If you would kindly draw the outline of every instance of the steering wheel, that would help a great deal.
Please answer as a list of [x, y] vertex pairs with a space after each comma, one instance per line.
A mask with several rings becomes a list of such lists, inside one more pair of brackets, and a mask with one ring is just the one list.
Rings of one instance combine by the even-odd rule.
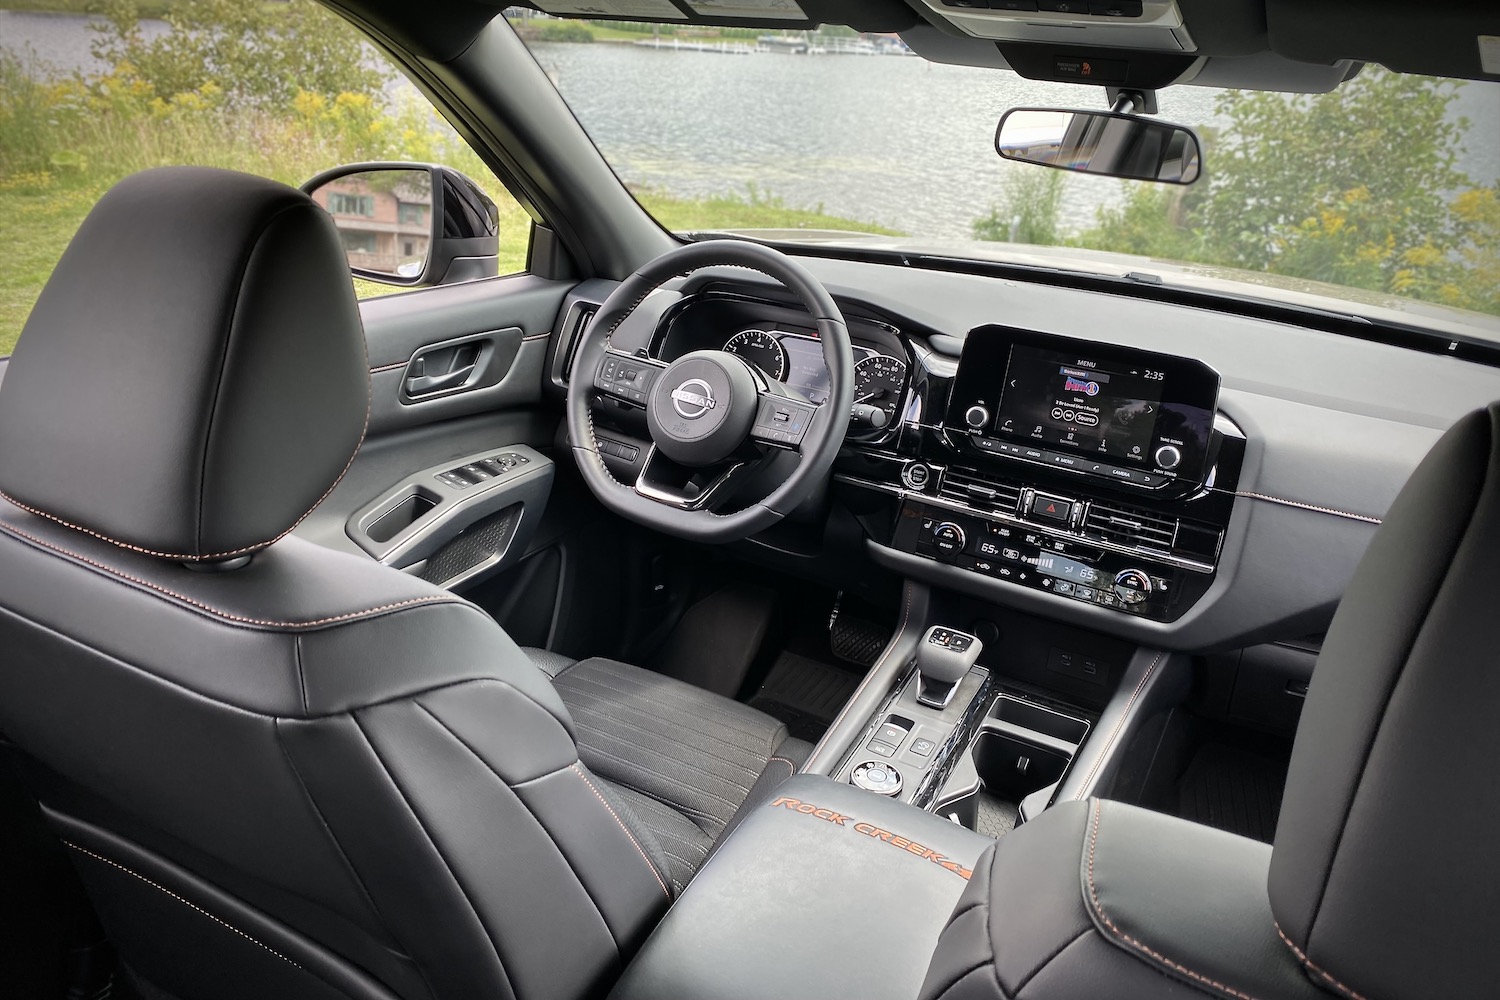
[[[841, 313], [826, 289], [801, 265], [772, 248], [735, 239], [690, 243], [659, 256], [626, 279], [604, 302], [580, 342], [565, 402], [569, 434], [578, 467], [592, 492], [609, 510], [657, 530], [698, 541], [725, 542], [748, 537], [779, 521], [810, 496], [827, 477], [845, 433], [853, 399], [854, 361], [848, 332]], [[669, 364], [614, 350], [610, 337], [650, 294], [669, 280], [719, 264], [751, 269], [777, 280], [797, 296], [815, 322], [829, 379], [828, 400], [820, 407], [730, 352], [697, 350]], [[635, 484], [617, 481], [601, 458], [589, 401], [595, 390], [616, 390], [630, 372], [629, 386], [644, 385], [644, 402], [652, 445]], [[729, 483], [759, 459], [778, 451], [793, 451], [800, 457], [795, 470], [765, 498], [729, 514], [715, 511]]]

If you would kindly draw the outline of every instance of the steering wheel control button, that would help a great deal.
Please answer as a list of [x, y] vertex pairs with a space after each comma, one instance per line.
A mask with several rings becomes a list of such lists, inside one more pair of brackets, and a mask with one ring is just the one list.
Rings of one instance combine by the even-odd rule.
[[950, 521], [940, 522], [933, 530], [932, 537], [934, 546], [937, 550], [946, 554], [956, 554], [963, 550], [966, 540], [966, 534], [960, 526]]
[[815, 412], [813, 408], [794, 401], [762, 396], [753, 430], [759, 440], [779, 444], [784, 444], [794, 447], [801, 443]]
[[1065, 527], [1071, 524], [1074, 506], [1071, 500], [1038, 493], [1033, 496], [1028, 513], [1037, 520]]
[[893, 796], [900, 792], [902, 785], [901, 775], [894, 767], [877, 761], [866, 761], [856, 766], [851, 775], [851, 783], [860, 788], [884, 795]]
[[924, 463], [914, 462], [905, 466], [902, 472], [902, 481], [909, 489], [919, 492], [925, 491], [932, 481], [932, 469]]

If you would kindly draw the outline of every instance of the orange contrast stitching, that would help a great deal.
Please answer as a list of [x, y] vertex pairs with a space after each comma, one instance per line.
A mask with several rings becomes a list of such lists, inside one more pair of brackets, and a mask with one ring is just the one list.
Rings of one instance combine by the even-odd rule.
[[1102, 803], [1095, 799], [1093, 821], [1089, 849], [1087, 870], [1089, 895], [1093, 908], [1102, 922], [1116, 937], [1164, 965], [1198, 982], [1216, 989], [1239, 1000], [1257, 1000], [1253, 996], [1212, 979], [1169, 959], [1165, 956], [1120, 930], [1103, 909], [1099, 901], [1094, 880], [1095, 851]]
[[568, 768], [581, 778], [626, 834], [648, 867], [657, 882], [670, 901], [671, 893], [660, 875], [637, 839], [581, 768], [575, 763]]
[[37, 545], [69, 558], [75, 559], [108, 574], [182, 602], [220, 618], [247, 625], [298, 629], [325, 625], [358, 618], [403, 607], [432, 603], [445, 603], [460, 604], [464, 602], [450, 596], [433, 595], [396, 602], [364, 610], [307, 621], [280, 621], [249, 618], [216, 608], [149, 581], [142, 579], [43, 540], [11, 525], [0, 524], [0, 530], [24, 538]]
[[1277, 932], [1283, 941], [1292, 951], [1299, 961], [1308, 970], [1316, 974], [1341, 993], [1355, 1000], [1367, 1000], [1361, 994], [1341, 982], [1311, 961], [1308, 957], [1288, 936], [1280, 926], [1279, 922], [1275, 922]]
[[1116, 723], [1075, 796], [1075, 801], [1082, 799], [1111, 749], [1127, 718], [1133, 705], [1164, 655], [1164, 651], [1159, 651], [1132, 693]]
[[296, 968], [302, 968], [299, 964], [271, 948], [253, 937], [156, 882], [114, 861], [104, 857], [69, 841], [63, 841], [67, 846], [86, 855], [126, 873], [162, 892], [199, 913]]
[[1378, 525], [1383, 523], [1381, 519], [1372, 516], [1353, 513], [1336, 509], [1254, 492], [1242, 491], [1236, 491], [1233, 495], [1240, 497], [1244, 497], [1331, 515]]

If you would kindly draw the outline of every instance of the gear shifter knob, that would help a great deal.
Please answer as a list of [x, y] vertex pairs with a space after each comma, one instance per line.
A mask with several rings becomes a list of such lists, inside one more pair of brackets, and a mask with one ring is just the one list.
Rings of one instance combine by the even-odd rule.
[[977, 660], [984, 645], [976, 636], [938, 625], [930, 627], [916, 651], [916, 667], [920, 675], [919, 701], [934, 707], [945, 707], [952, 698], [959, 684]]

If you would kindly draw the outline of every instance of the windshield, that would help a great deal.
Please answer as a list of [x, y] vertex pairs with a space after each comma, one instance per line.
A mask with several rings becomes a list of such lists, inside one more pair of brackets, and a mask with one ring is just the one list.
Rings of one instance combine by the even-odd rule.
[[1141, 271], [1143, 256], [1165, 281], [1255, 283], [1248, 293], [1300, 292], [1304, 302], [1331, 295], [1413, 323], [1500, 337], [1500, 84], [1407, 77], [1371, 67], [1333, 94], [1312, 96], [1177, 86], [1159, 92], [1159, 118], [1197, 129], [1205, 148], [1203, 180], [1188, 187], [1081, 175], [1002, 159], [995, 152], [996, 120], [1011, 106], [1051, 106], [1106, 110], [1103, 88], [1029, 81], [1013, 73], [927, 62], [893, 38], [828, 29], [813, 34], [578, 21], [520, 15], [512, 22], [621, 180], [665, 227], [677, 232], [730, 231], [795, 242], [873, 243], [917, 252], [1038, 263], [1037, 247], [1050, 247], [1045, 264], [1116, 274]]

